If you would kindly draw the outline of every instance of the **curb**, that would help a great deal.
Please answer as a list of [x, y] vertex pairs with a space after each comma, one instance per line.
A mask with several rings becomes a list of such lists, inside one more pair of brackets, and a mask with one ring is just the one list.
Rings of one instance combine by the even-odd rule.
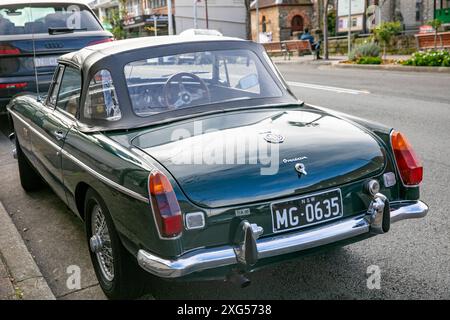
[[331, 65], [336, 68], [349, 69], [375, 70], [388, 71], [411, 72], [419, 72], [440, 73], [450, 73], [450, 67], [421, 67], [413, 66], [391, 65], [366, 65], [348, 64], [337, 63]]
[[2, 257], [11, 276], [14, 280], [14, 285], [21, 295], [21, 298], [25, 300], [55, 300], [55, 296], [50, 289], [47, 282], [43, 276], [27, 248], [23, 240], [6, 210], [0, 201], [0, 252]]
[[320, 61], [314, 60], [310, 60], [312, 61], [306, 60], [280, 60], [278, 61], [272, 61], [276, 64], [288, 64], [307, 65], [331, 65], [337, 62], [334, 61], [326, 60], [325, 61], [319, 60]]

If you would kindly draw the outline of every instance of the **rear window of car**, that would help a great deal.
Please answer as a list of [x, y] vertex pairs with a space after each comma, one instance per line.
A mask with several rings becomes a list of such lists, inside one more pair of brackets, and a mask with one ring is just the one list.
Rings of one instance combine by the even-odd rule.
[[278, 84], [271, 76], [256, 54], [249, 50], [218, 50], [216, 51], [206, 51], [188, 52], [176, 55], [170, 55], [131, 62], [125, 66], [124, 71], [133, 111], [137, 115], [143, 117], [178, 109], [243, 100], [273, 98], [283, 96]]
[[73, 29], [78, 32], [81, 31], [94, 31], [103, 30], [98, 21], [89, 9], [83, 5], [75, 4], [54, 4], [48, 3], [42, 4], [31, 5], [23, 4], [0, 6], [0, 35], [14, 35], [38, 33], [48, 33], [50, 29], [66, 28]]

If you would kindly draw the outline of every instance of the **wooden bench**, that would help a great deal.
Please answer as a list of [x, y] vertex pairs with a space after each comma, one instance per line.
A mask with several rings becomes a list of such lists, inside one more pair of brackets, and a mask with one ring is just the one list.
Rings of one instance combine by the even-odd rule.
[[306, 54], [312, 54], [312, 49], [309, 40], [292, 40], [290, 41], [262, 43], [269, 55], [282, 55], [286, 58], [286, 57], [290, 58], [295, 52], [300, 56]]
[[287, 56], [290, 59], [292, 52], [290, 52], [284, 42], [272, 42], [268, 43], [263, 43], [263, 45], [269, 55], [274, 55], [272, 56], [279, 55], [283, 55], [286, 60]]
[[[421, 50], [434, 49], [435, 45], [435, 34], [433, 33], [425, 33], [423, 34], [417, 34], [415, 35], [418, 49]], [[436, 39], [436, 44], [438, 49], [450, 49], [450, 32], [439, 32]]]
[[269, 43], [264, 43], [262, 44], [269, 55], [274, 54], [278, 54], [282, 53], [282, 51], [281, 42], [267, 42]]
[[292, 40], [290, 41], [285, 41], [282, 43], [286, 44], [287, 50], [290, 51], [297, 52], [299, 56], [306, 54], [304, 53], [311, 54], [312, 50], [311, 46], [310, 41], [306, 40]]

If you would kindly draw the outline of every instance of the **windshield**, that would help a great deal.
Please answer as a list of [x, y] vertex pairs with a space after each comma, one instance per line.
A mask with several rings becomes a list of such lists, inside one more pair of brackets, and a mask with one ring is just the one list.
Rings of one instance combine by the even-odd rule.
[[13, 35], [37, 33], [49, 33], [49, 29], [61, 29], [66, 28], [78, 31], [97, 31], [103, 29], [93, 14], [85, 6], [72, 4], [55, 4], [47, 3], [32, 5], [23, 4], [0, 6], [0, 35]]
[[133, 109], [138, 116], [148, 116], [167, 111], [209, 104], [221, 103], [239, 100], [270, 98], [282, 96], [282, 92], [278, 84], [271, 76], [256, 54], [249, 50], [222, 50], [218, 51], [207, 51], [187, 53], [176, 55], [165, 56], [132, 62], [126, 65], [124, 70]]

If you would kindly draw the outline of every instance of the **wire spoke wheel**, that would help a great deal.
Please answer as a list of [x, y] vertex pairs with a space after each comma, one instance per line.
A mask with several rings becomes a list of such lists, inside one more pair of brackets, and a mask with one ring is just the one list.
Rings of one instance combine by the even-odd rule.
[[114, 277], [114, 261], [112, 245], [110, 236], [108, 228], [105, 217], [100, 206], [97, 204], [92, 208], [91, 219], [92, 236], [90, 242], [91, 249], [95, 254], [103, 276], [109, 281], [113, 281]]

